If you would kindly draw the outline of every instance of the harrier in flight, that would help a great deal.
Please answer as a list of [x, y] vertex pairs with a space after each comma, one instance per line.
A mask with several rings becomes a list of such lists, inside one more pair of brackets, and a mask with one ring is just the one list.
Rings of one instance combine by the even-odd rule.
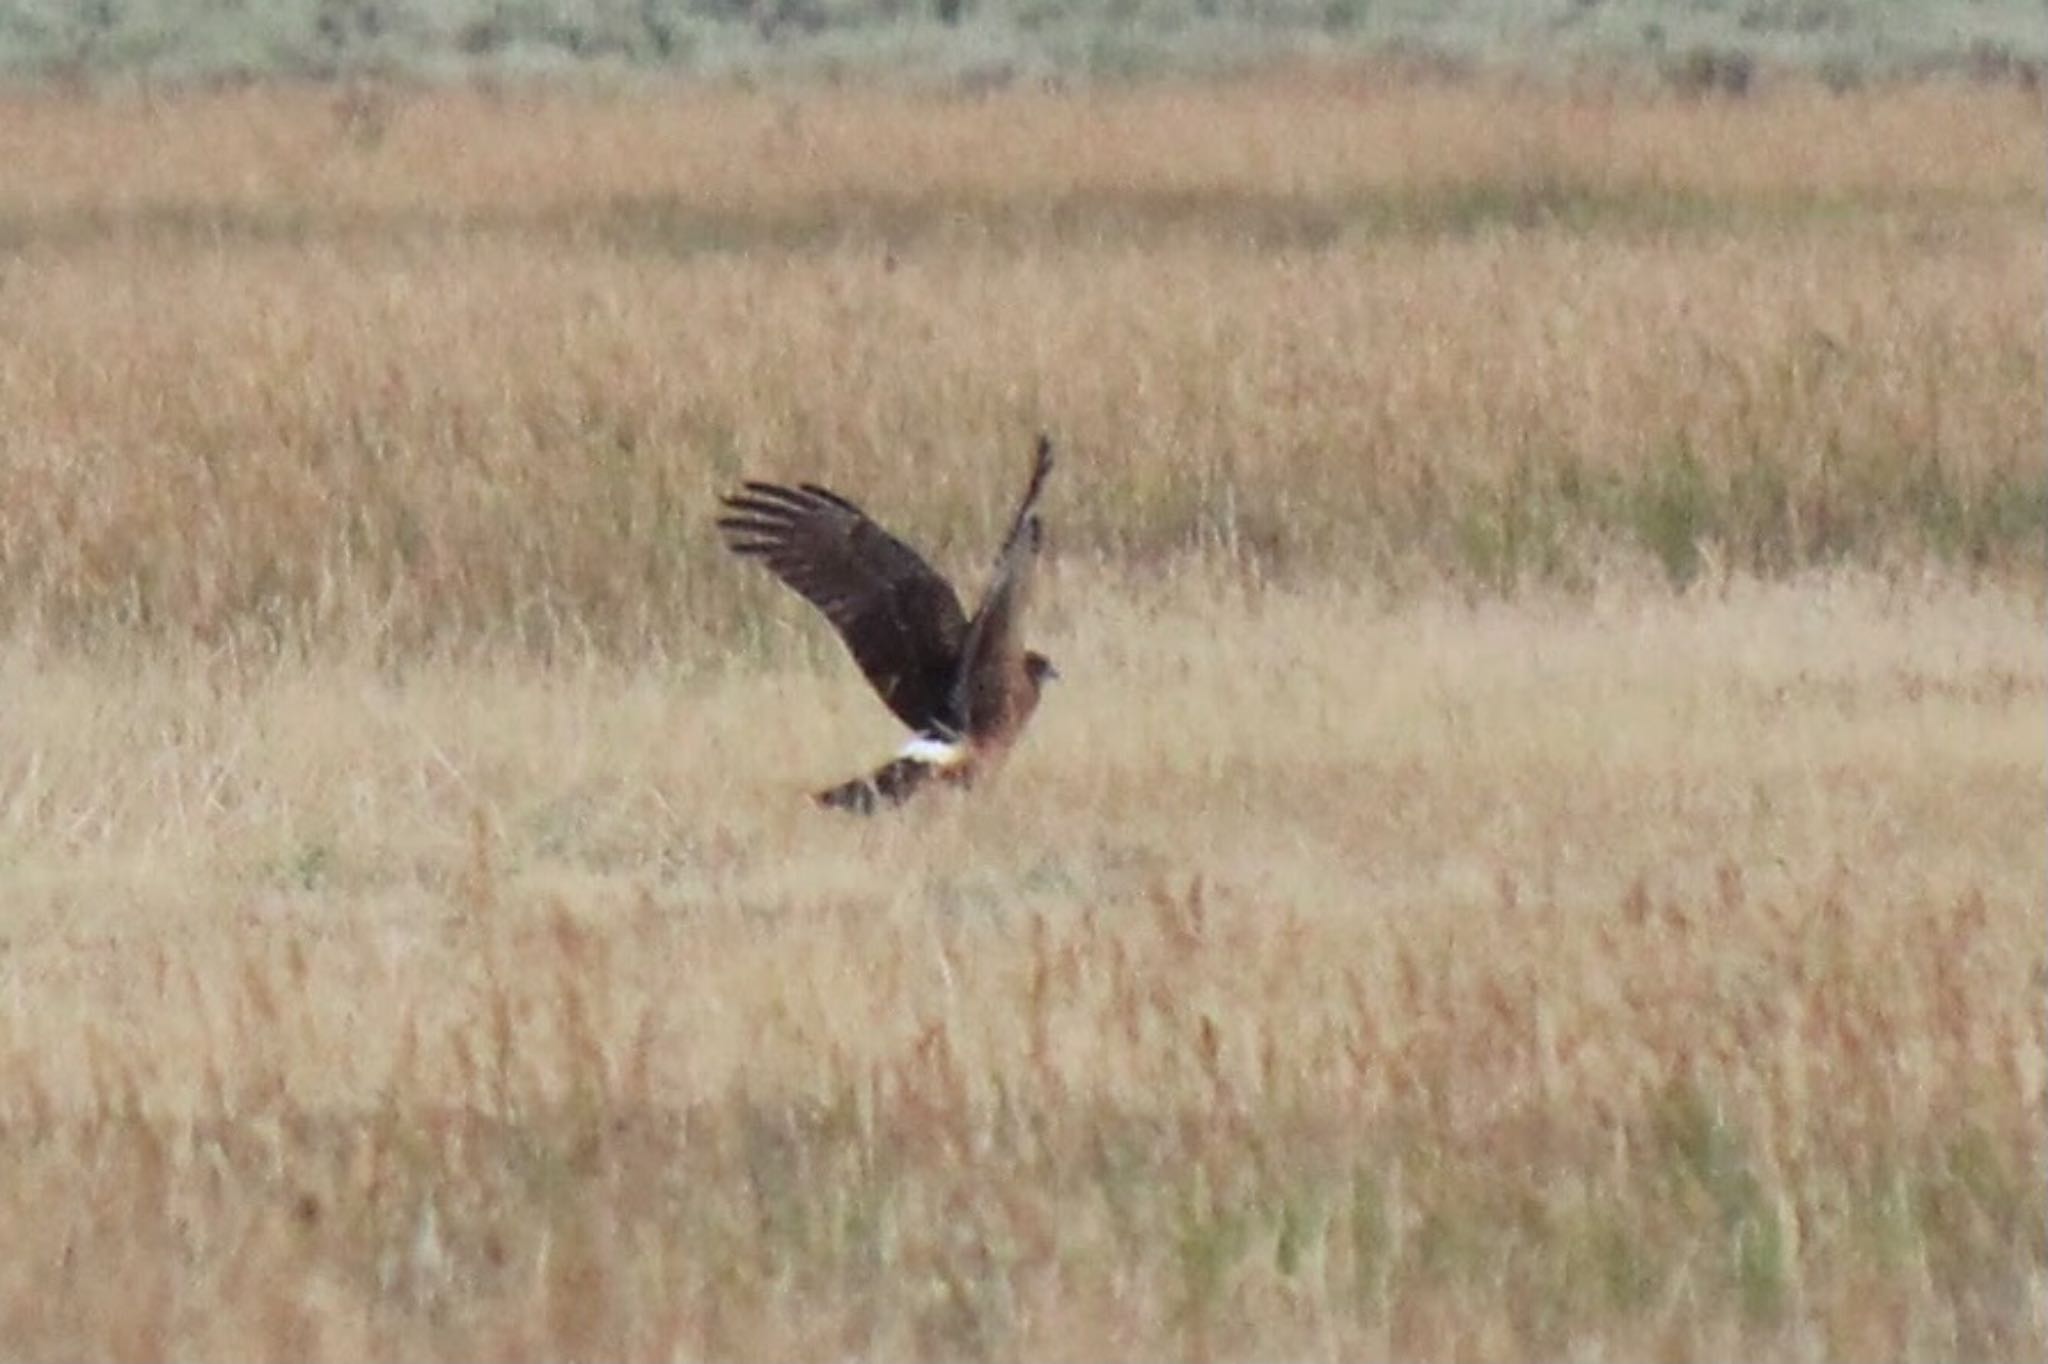
[[730, 549], [742, 556], [761, 559], [774, 574], [825, 614], [889, 709], [915, 733], [897, 757], [872, 773], [815, 794], [827, 806], [870, 814], [879, 803], [900, 804], [932, 778], [965, 785], [1000, 761], [1036, 708], [1043, 682], [1058, 676], [1048, 657], [1021, 647], [1020, 621], [1043, 536], [1037, 505], [1053, 460], [1050, 439], [1040, 435], [1030, 478], [981, 604], [969, 619], [952, 587], [915, 552], [847, 500], [815, 484], [793, 488], [755, 481], [723, 499], [727, 512], [718, 522]]

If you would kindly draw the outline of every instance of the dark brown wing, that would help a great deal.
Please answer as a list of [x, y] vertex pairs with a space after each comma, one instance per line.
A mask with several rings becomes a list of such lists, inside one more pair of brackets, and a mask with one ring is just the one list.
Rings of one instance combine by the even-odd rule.
[[1016, 712], [1020, 693], [1028, 685], [1019, 626], [1042, 541], [1042, 528], [1035, 510], [1054, 459], [1049, 437], [1039, 435], [1032, 474], [998, 558], [993, 578], [968, 629], [962, 651], [958, 687], [953, 704], [968, 735], [984, 740], [1006, 738]]
[[892, 712], [913, 729], [960, 727], [952, 706], [967, 621], [955, 591], [914, 550], [881, 528], [854, 504], [823, 488], [807, 484], [794, 488], [748, 481], [744, 492], [723, 498], [728, 513], [717, 521], [730, 548], [739, 555], [761, 559], [779, 578], [822, 611], [838, 631], [860, 667]]

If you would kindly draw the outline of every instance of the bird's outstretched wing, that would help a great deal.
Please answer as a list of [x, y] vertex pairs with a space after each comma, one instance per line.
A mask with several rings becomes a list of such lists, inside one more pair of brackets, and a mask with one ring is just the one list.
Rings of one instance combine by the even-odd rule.
[[774, 574], [826, 614], [889, 709], [913, 729], [960, 728], [955, 685], [968, 625], [956, 593], [913, 549], [884, 530], [854, 504], [825, 489], [808, 483], [795, 488], [749, 481], [742, 492], [723, 498], [728, 513], [717, 521], [734, 553], [762, 560]]
[[1042, 527], [1035, 510], [1054, 460], [1050, 437], [1039, 435], [1031, 477], [1002, 548], [989, 587], [965, 634], [953, 705], [967, 734], [984, 739], [998, 737], [1011, 723], [1019, 690], [1026, 686], [1024, 651], [1018, 628], [1042, 542]]

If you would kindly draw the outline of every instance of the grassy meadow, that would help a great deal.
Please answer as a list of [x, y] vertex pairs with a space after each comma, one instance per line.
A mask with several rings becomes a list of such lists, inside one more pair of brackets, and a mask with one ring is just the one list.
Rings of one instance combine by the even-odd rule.
[[[311, 89], [4, 97], [0, 126], [0, 1208], [0, 1341], [28, 1357], [1996, 1358], [2048, 1350], [2048, 942], [2048, 654], [2043, 112], [2037, 92], [1955, 82], [1710, 99], [1317, 66], [1259, 79], [1061, 93]], [[1032, 638], [1064, 673], [1000, 781], [867, 822], [824, 816], [804, 795], [888, 754], [899, 735], [811, 608], [715, 544], [715, 494], [743, 475], [829, 483], [917, 543], [974, 593], [1040, 427], [1061, 444]]]
[[1397, 58], [1434, 72], [1599, 70], [1683, 88], [1745, 89], [1779, 71], [1805, 71], [1841, 89], [1904, 76], [1943, 74], [2038, 85], [2048, 69], [2048, 38], [2033, 0], [1919, 0], [1905, 5], [1858, 0], [1598, 0], [1450, 0], [1424, 5], [1352, 0], [826, 0], [267, 0], [259, 5], [203, 0], [0, 0], [0, 78], [153, 83], [370, 73], [414, 79], [547, 77], [610, 84], [651, 75], [736, 79], [884, 80], [983, 89], [1048, 78], [1089, 81], [1237, 71], [1291, 59]]

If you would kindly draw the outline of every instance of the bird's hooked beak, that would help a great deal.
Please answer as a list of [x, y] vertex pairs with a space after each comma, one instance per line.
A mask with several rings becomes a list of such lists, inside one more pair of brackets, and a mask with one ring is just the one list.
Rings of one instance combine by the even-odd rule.
[[1060, 680], [1062, 675], [1056, 666], [1048, 660], [1043, 666], [1040, 675], [1042, 680], [1048, 680], [1055, 681]]

